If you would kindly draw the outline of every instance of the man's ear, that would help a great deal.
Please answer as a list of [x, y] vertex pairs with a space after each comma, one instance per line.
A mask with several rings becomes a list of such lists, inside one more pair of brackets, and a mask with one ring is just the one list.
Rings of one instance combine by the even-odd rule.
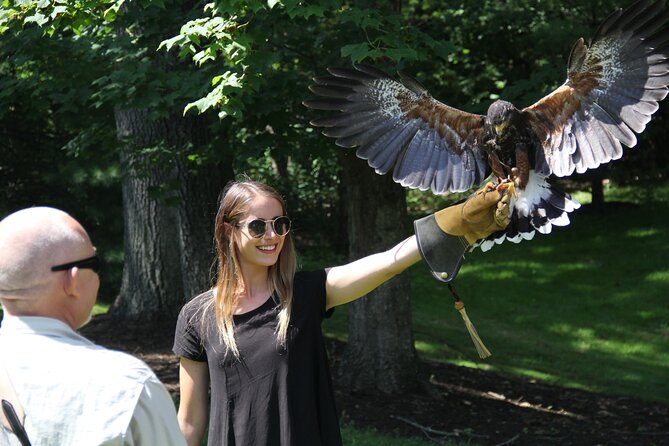
[[73, 267], [65, 272], [63, 282], [63, 288], [67, 296], [78, 296], [79, 292], [78, 288], [80, 276], [78, 267]]

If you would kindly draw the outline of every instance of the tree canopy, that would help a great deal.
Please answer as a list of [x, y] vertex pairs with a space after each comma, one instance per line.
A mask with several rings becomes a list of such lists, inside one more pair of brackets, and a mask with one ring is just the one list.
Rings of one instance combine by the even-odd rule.
[[[307, 124], [318, 115], [300, 104], [311, 96], [308, 90], [311, 77], [325, 74], [327, 67], [362, 62], [373, 64], [391, 73], [400, 69], [417, 78], [441, 102], [480, 114], [498, 97], [524, 108], [565, 81], [568, 52], [578, 36], [590, 37], [606, 14], [627, 3], [620, 0], [575, 1], [529, 0], [467, 2], [463, 0], [410, 0], [393, 2], [326, 0], [232, 0], [208, 2], [173, 0], [3, 0], [0, 12], [0, 179], [6, 186], [0, 204], [3, 214], [36, 203], [49, 203], [72, 211], [108, 249], [104, 259], [117, 267], [103, 285], [121, 313], [138, 317], [173, 317], [184, 300], [211, 284], [211, 231], [217, 196], [227, 180], [243, 172], [274, 184], [286, 195], [300, 245], [326, 244], [340, 253], [363, 254], [358, 247], [350, 247], [346, 221], [366, 206], [386, 205], [372, 200], [387, 200], [403, 208], [403, 199], [359, 196], [356, 189], [368, 179], [350, 177], [353, 152], [337, 148]], [[614, 163], [608, 173], [621, 181], [664, 177], [668, 154], [661, 150], [667, 110], [663, 105], [635, 149], [627, 150], [623, 161]], [[443, 199], [413, 192], [409, 198], [410, 212], [427, 212]], [[398, 213], [384, 209], [393, 218], [409, 220], [405, 209]], [[354, 197], [365, 202], [345, 206]]]

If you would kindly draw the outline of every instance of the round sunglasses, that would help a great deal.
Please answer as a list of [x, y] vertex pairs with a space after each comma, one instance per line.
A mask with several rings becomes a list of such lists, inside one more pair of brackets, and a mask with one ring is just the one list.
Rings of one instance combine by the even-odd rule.
[[238, 226], [246, 226], [250, 235], [255, 238], [259, 238], [263, 237], [267, 230], [267, 223], [271, 224], [274, 233], [280, 236], [285, 236], [290, 231], [291, 225], [291, 221], [289, 217], [285, 216], [280, 216], [269, 220], [259, 219], [255, 219], [247, 223], [241, 224]]

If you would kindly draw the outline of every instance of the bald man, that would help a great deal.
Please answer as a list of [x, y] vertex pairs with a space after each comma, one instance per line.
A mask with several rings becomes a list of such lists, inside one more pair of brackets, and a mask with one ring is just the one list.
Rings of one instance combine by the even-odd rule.
[[[99, 289], [98, 260], [95, 249], [83, 227], [64, 211], [45, 207], [35, 207], [13, 213], [0, 222], [0, 300], [4, 313], [0, 331], [0, 365], [5, 367], [26, 415], [25, 428], [32, 445], [156, 445], [165, 446], [186, 444], [178, 426], [174, 405], [166, 389], [147, 365], [133, 356], [99, 347], [75, 332], [89, 320]], [[20, 445], [17, 437], [0, 427], [0, 445]]]

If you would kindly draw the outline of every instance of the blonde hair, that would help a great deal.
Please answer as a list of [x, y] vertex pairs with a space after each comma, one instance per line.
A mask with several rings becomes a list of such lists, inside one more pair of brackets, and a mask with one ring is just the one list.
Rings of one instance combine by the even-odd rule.
[[[275, 199], [280, 203], [284, 216], [286, 212], [284, 200], [276, 190], [266, 184], [246, 179], [242, 181], [229, 183], [223, 191], [215, 223], [215, 243], [218, 261], [216, 286], [213, 300], [208, 307], [214, 306], [216, 325], [227, 352], [231, 352], [239, 359], [239, 353], [234, 336], [233, 312], [238, 302], [238, 298], [244, 287], [234, 236], [239, 229], [239, 224], [245, 217], [254, 198], [258, 196], [267, 196]], [[280, 308], [276, 333], [278, 344], [285, 347], [292, 303], [293, 280], [296, 269], [296, 255], [291, 231], [285, 237], [277, 262], [269, 267], [268, 279], [270, 291], [278, 296]]]

